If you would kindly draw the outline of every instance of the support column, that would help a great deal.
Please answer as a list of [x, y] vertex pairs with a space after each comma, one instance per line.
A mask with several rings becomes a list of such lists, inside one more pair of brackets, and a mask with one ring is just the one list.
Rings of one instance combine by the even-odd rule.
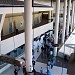
[[73, 18], [74, 14], [74, 0], [72, 3], [72, 11], [71, 22], [71, 33], [73, 29], [73, 20], [74, 16]]
[[[75, 14], [74, 12], [73, 21], [73, 31], [75, 28], [75, 21], [74, 23], [75, 19]], [[75, 8], [74, 7], [74, 9], [75, 9]], [[74, 11], [75, 13], [75, 10]]]
[[41, 17], [40, 19], [41, 13], [37, 13], [39, 14], [39, 24], [41, 21]]
[[2, 14], [1, 20], [0, 23], [0, 30], [2, 30], [3, 25], [5, 18], [6, 14]]
[[24, 15], [25, 29], [25, 51], [26, 65], [26, 71], [28, 72], [32, 72], [32, 0], [24, 0]]
[[[56, 0], [56, 11], [55, 22], [55, 26], [54, 39], [54, 44], [58, 44], [58, 36], [59, 24], [59, 20], [60, 8], [60, 0]], [[54, 56], [58, 55], [57, 54], [57, 47], [55, 47], [54, 50]]]
[[51, 11], [49, 11], [49, 22], [51, 22]]
[[[74, 10], [73, 21], [73, 31], [75, 28], [75, 5], [74, 6]], [[73, 2], [75, 3], [75, 1]]]
[[1, 30], [0, 32], [0, 56], [1, 54]]
[[67, 19], [67, 25], [66, 29], [67, 28], [66, 34], [68, 37], [69, 33], [69, 29], [70, 19], [70, 10], [71, 4], [71, 0], [68, 0], [68, 8]]
[[66, 22], [66, 18], [67, 10], [67, 0], [64, 0], [64, 10], [63, 15], [64, 13], [63, 19], [63, 23], [62, 36], [62, 43], [64, 43], [65, 35]]
[[3, 25], [5, 18], [6, 14], [2, 14], [2, 15], [0, 23], [0, 56], [1, 54], [1, 33]]

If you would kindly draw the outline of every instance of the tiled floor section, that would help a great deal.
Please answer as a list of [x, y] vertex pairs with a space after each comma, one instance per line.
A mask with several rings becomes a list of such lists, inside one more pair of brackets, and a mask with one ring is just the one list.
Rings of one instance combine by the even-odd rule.
[[[47, 64], [42, 63], [38, 62], [36, 62], [35, 69], [38, 71], [36, 72], [40, 72], [40, 68], [42, 67], [43, 69], [43, 73], [46, 74], [47, 70]], [[62, 68], [60, 67], [55, 66], [51, 69], [49, 69], [51, 73], [51, 75], [61, 75], [62, 73]], [[65, 75], [67, 73], [67, 69], [65, 68], [63, 68], [63, 75]], [[37, 68], [37, 66], [38, 66], [38, 67]]]
[[68, 67], [68, 74], [71, 75], [75, 75], [75, 60], [73, 61], [74, 60], [70, 61], [69, 60]]
[[[14, 67], [12, 66], [9, 70], [2, 74], [0, 74], [1, 75], [14, 75]], [[24, 75], [21, 67], [19, 71], [18, 70], [18, 75]], [[39, 75], [38, 71], [37, 73], [36, 71], [36, 75]], [[34, 75], [32, 72], [31, 74], [27, 74], [30, 75]], [[44, 73], [43, 75], [45, 75]]]
[[[62, 59], [64, 58], [56, 57], [56, 66], [62, 67], [63, 66], [65, 68], [67, 68], [68, 64], [67, 66], [68, 62], [69, 61]], [[44, 53], [43, 57], [42, 54], [40, 54], [37, 60], [38, 62], [45, 63], [45, 65], [48, 61], [48, 59], [46, 55]]]
[[[63, 68], [55, 66], [51, 69], [50, 70], [51, 74], [54, 75], [66, 75], [67, 71], [67, 69], [65, 68], [61, 69]], [[47, 70], [45, 69], [47, 69], [47, 65], [44, 63], [38, 62], [36, 61], [35, 67], [36, 72], [37, 71], [36, 75], [39, 75], [38, 71], [39, 73], [40, 71], [41, 66], [43, 69], [43, 71], [44, 75], [45, 75]], [[12, 67], [2, 74], [0, 74], [1, 75], [14, 75], [14, 67], [12, 65]], [[41, 51], [38, 52], [38, 54], [36, 49], [35, 53], [34, 57], [35, 55], [35, 61], [36, 59], [37, 61], [37, 59], [41, 53]], [[19, 72], [18, 70], [18, 75], [23, 75], [22, 68], [21, 68]], [[63, 74], [61, 74], [62, 72], [63, 69]], [[33, 75], [35, 74], [31, 74], [29, 75]]]

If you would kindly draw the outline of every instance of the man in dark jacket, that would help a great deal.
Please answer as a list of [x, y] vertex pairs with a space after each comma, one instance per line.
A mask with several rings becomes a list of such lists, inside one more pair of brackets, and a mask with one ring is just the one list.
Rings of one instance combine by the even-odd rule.
[[26, 73], [26, 69], [24, 65], [23, 67], [23, 71], [24, 75], [28, 74]]
[[14, 73], [16, 75], [18, 75], [18, 72], [15, 68]]

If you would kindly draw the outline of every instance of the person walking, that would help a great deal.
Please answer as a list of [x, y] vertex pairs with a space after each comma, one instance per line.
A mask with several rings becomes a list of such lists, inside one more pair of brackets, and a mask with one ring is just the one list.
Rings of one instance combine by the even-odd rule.
[[37, 51], [38, 53], [39, 51], [39, 46], [38, 44]]
[[51, 70], [53, 67], [53, 61], [51, 61], [50, 66], [51, 64]]
[[18, 75], [18, 72], [15, 68], [14, 73], [14, 75]]
[[48, 65], [50, 69], [50, 57], [48, 60]]
[[43, 71], [42, 66], [40, 70], [40, 75], [43, 75]]
[[32, 60], [33, 68], [34, 69], [35, 64], [35, 60]]
[[36, 75], [36, 71], [34, 67], [35, 67], [35, 60], [32, 61], [33, 67], [33, 71], [31, 71], [35, 74], [33, 75]]
[[26, 69], [24, 65], [23, 68], [23, 74], [26, 75]]
[[47, 74], [47, 75], [51, 75], [50, 71], [48, 69]]
[[32, 72], [35, 74], [33, 75], [36, 75], [36, 71], [34, 67]]
[[53, 56], [50, 61], [51, 69], [52, 69], [55, 64], [56, 66], [56, 57]]

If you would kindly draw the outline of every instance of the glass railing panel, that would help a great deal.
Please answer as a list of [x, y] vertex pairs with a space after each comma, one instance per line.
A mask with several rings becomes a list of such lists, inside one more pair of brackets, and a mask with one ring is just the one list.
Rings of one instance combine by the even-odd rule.
[[0, 14], [0, 21], [1, 23], [2, 14]]
[[[7, 55], [12, 58], [18, 58], [18, 56], [19, 56], [25, 52], [25, 50], [24, 46], [25, 45], [21, 46], [18, 48], [15, 49], [17, 50], [14, 50], [6, 54]], [[8, 64], [2, 61], [0, 61], [0, 68], [2, 68]]]

